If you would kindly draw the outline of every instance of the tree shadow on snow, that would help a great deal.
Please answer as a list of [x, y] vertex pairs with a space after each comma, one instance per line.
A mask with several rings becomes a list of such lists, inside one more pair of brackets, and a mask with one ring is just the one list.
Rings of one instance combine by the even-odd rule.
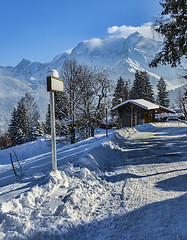
[[[178, 191], [177, 189], [178, 187], [179, 191], [187, 191], [187, 175], [183, 175], [179, 176], [165, 180], [156, 184], [156, 187], [162, 188], [164, 190], [169, 190]], [[142, 175], [138, 175], [130, 173], [123, 173], [115, 175], [109, 176], [104, 175], [100, 177], [106, 181], [114, 183], [117, 182], [124, 181], [130, 178], [143, 178], [155, 176], [165, 174], [176, 172], [184, 171], [187, 170], [187, 168], [183, 169], [175, 170], [172, 170], [163, 172], [159, 172], [152, 174]], [[182, 186], [186, 184], [186, 186]], [[167, 188], [168, 185], [168, 189]], [[175, 189], [177, 190], [174, 190]]]
[[[28, 191], [35, 186], [40, 186], [46, 183], [47, 183], [48, 179], [46, 176], [40, 176], [36, 178], [32, 176], [28, 176], [20, 175], [22, 176], [12, 177], [8, 182], [7, 179], [4, 183], [0, 184], [1, 188], [3, 186], [14, 184], [16, 184], [17, 185], [12, 187], [6, 188], [8, 189], [1, 193], [0, 192], [0, 197], [2, 197], [5, 195], [13, 194], [15, 198], [21, 196], [19, 195], [23, 192], [27, 192]], [[16, 187], [17, 186], [19, 187]]]
[[96, 163], [101, 171], [115, 171], [116, 167], [120, 167], [130, 165], [152, 164], [167, 163], [172, 163], [177, 162], [186, 161], [187, 157], [186, 146], [185, 144], [186, 138], [184, 137], [181, 138], [179, 142], [176, 138], [176, 140], [168, 141], [163, 141], [157, 138], [153, 139], [141, 139], [135, 140], [131, 139], [131, 140], [126, 139], [121, 136], [117, 136], [117, 137], [111, 140], [111, 144], [106, 144], [90, 151], [90, 154]]
[[155, 185], [156, 187], [161, 189], [165, 191], [180, 191], [184, 192], [187, 191], [187, 174], [183, 175], [180, 175], [176, 177], [170, 178], [159, 182]]

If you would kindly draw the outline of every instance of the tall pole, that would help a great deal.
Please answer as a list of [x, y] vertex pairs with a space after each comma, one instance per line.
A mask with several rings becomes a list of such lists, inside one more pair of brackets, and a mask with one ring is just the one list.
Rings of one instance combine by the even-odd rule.
[[107, 122], [108, 118], [107, 109], [106, 107], [106, 137], [108, 137], [108, 120]]
[[50, 92], [50, 108], [51, 126], [51, 136], [52, 154], [52, 169], [53, 171], [57, 171], [57, 162], [56, 145], [56, 137], [55, 118], [55, 110], [54, 95], [54, 91], [59, 92], [64, 92], [64, 83], [62, 79], [59, 79], [59, 77], [58, 72], [54, 69], [52, 69], [48, 71], [47, 76], [47, 91]]
[[56, 136], [55, 121], [55, 117], [54, 100], [54, 92], [50, 92], [50, 107], [51, 123], [51, 136], [52, 152], [52, 170], [55, 171], [57, 170], [57, 165], [56, 148]]

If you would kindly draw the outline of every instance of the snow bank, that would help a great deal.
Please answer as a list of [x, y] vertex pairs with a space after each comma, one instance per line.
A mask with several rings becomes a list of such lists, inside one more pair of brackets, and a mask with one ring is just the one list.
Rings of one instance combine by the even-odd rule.
[[131, 128], [127, 127], [129, 128], [125, 128], [118, 130], [116, 130], [113, 137], [102, 143], [98, 146], [91, 149], [90, 149], [89, 153], [80, 158], [75, 161], [75, 165], [81, 167], [85, 166], [91, 170], [94, 170], [99, 173], [102, 171], [105, 171], [110, 169], [121, 164], [121, 160], [117, 159], [116, 158], [116, 153], [120, 151], [124, 151], [127, 146], [128, 138], [139, 131], [135, 128]]
[[0, 216], [0, 233], [1, 239], [56, 239], [60, 235], [62, 240], [64, 235], [68, 229], [84, 222], [88, 222], [93, 218], [92, 213], [98, 206], [101, 200], [107, 198], [108, 192], [97, 176], [95, 175], [86, 168], [76, 168], [71, 165], [65, 169], [66, 170], [61, 172], [59, 171], [50, 173], [47, 183], [41, 186], [36, 186], [27, 192], [20, 195], [20, 197], [9, 201], [2, 204]]
[[187, 127], [187, 123], [177, 122], [166, 122], [162, 123], [151, 123], [139, 125], [132, 128], [129, 127], [118, 130], [115, 131], [113, 137], [102, 143], [98, 146], [91, 149], [90, 150], [88, 154], [86, 154], [82, 157], [77, 159], [74, 163], [77, 166], [82, 167], [86, 167], [91, 170], [94, 170], [99, 173], [102, 171], [107, 171], [112, 169], [115, 167], [119, 166], [124, 165], [125, 161], [127, 161], [128, 156], [124, 153], [127, 152], [129, 148], [129, 139], [135, 134], [141, 132], [145, 132], [154, 131], [159, 128], [177, 127], [181, 127], [182, 130], [180, 131], [184, 131], [182, 127]]
[[[119, 130], [108, 138], [104, 137], [102, 134], [95, 138], [91, 138], [83, 141], [72, 146], [68, 146], [58, 150], [58, 155], [62, 154], [64, 157], [67, 153], [70, 161], [61, 167], [61, 171], [52, 172], [44, 178], [41, 186], [40, 181], [40, 176], [38, 176], [38, 185], [36, 176], [36, 185], [29, 190], [23, 193], [18, 197], [5, 202], [1, 205], [0, 222], [0, 235], [1, 239], [55, 239], [59, 236], [63, 236], [71, 228], [77, 226], [83, 222], [87, 223], [91, 221], [96, 217], [97, 213], [95, 209], [99, 208], [99, 204], [109, 198], [110, 192], [106, 187], [107, 183], [99, 178], [98, 173], [111, 167], [115, 164], [113, 158], [115, 159], [115, 150], [118, 146], [114, 144], [119, 135], [123, 140], [138, 131], [133, 128], [128, 128], [124, 130]], [[39, 148], [42, 140], [37, 143], [31, 143], [35, 145], [36, 153], [41, 152]], [[104, 209], [102, 214], [97, 219], [108, 216], [108, 210]], [[24, 146], [24, 150], [28, 150], [29, 155], [29, 144]], [[32, 174], [36, 175], [33, 167]], [[39, 156], [45, 157], [45, 153]], [[31, 164], [31, 158], [27, 164]], [[34, 156], [33, 161], [37, 160]], [[74, 159], [71, 164], [71, 158]], [[88, 150], [85, 152], [85, 147]], [[91, 172], [92, 169], [96, 172]], [[19, 146], [17, 150], [19, 152]]]
[[[1, 189], [0, 197], [4, 196], [7, 190], [12, 195], [12, 199], [3, 202], [0, 208], [0, 239], [7, 240], [17, 239], [21, 240], [26, 239], [43, 239], [47, 240], [60, 239], [117, 239], [125, 233], [130, 234], [128, 239], [139, 239], [143, 236], [136, 231], [138, 238], [133, 238], [134, 221], [139, 224], [140, 229], [144, 229], [149, 222], [151, 214], [147, 214], [144, 208], [139, 211], [140, 207], [147, 206], [148, 208], [150, 203], [154, 204], [157, 200], [159, 205], [164, 204], [159, 213], [160, 215], [155, 214], [154, 207], [149, 207], [155, 218], [161, 221], [161, 215], [166, 206], [164, 200], [180, 196], [185, 192], [170, 191], [165, 184], [165, 180], [176, 177], [180, 174], [185, 174], [184, 162], [186, 158], [185, 145], [187, 124], [179, 122], [173, 123], [157, 123], [140, 125], [133, 128], [126, 128], [115, 131], [114, 135], [107, 138], [102, 135], [97, 138], [91, 138], [71, 146], [67, 146], [58, 150], [59, 162], [61, 171], [49, 172], [51, 165], [41, 174], [36, 171], [36, 166], [49, 160], [46, 152], [37, 157], [31, 158], [27, 163], [29, 169], [24, 173], [28, 175], [21, 178], [11, 184], [5, 181]], [[25, 182], [28, 186], [25, 191], [14, 199], [13, 194], [17, 189], [23, 189]], [[159, 128], [160, 128], [160, 139], [171, 139], [171, 142], [165, 141], [165, 148], [163, 148], [163, 142], [159, 139], [159, 134], [157, 135]], [[178, 147], [174, 155], [168, 155], [173, 148], [173, 146]], [[153, 159], [152, 154], [156, 155], [156, 151], [158, 154], [153, 161], [160, 160], [159, 164], [152, 163]], [[99, 238], [92, 237], [97, 231], [99, 227]], [[154, 235], [153, 239], [161, 239], [162, 235]], [[175, 216], [170, 209], [168, 209], [169, 216]], [[157, 188], [156, 183], [161, 187], [165, 186], [166, 190]], [[157, 145], [153, 145], [155, 141], [154, 134], [157, 138]], [[171, 161], [166, 165], [165, 158]], [[181, 224], [175, 217], [174, 221]], [[169, 130], [166, 135], [163, 136], [168, 128]], [[142, 140], [140, 146], [138, 137]], [[141, 224], [146, 215], [146, 221]], [[176, 137], [176, 144], [172, 145], [174, 141]], [[169, 227], [165, 227], [167, 233]], [[29, 179], [30, 174], [34, 175]], [[173, 162], [169, 159], [173, 157]], [[153, 225], [149, 225], [150, 230]], [[144, 136], [148, 138], [143, 140]], [[137, 160], [138, 164], [134, 164]], [[4, 174], [8, 174], [6, 170]]]

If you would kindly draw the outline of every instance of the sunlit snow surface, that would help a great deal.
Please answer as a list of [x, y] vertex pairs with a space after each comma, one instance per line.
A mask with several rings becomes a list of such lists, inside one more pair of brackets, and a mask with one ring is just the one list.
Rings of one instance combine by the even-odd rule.
[[16, 147], [17, 156], [24, 155], [23, 168], [23, 177], [18, 171], [18, 166], [16, 166], [19, 176], [15, 178], [10, 164], [9, 155], [10, 149], [0, 151], [0, 239], [78, 239], [115, 239], [132, 239], [136, 240], [143, 239], [168, 240], [187, 239], [187, 161], [187, 124], [179, 122], [173, 123], [167, 123], [147, 124], [139, 126], [110, 132], [108, 138], [105, 137], [104, 132], [96, 136], [70, 146], [58, 147], [58, 172], [51, 172], [51, 155], [49, 142], [44, 139]]

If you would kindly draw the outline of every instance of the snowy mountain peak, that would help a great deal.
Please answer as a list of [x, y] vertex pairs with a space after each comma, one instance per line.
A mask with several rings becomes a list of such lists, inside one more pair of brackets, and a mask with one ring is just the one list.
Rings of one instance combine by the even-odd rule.
[[147, 39], [146, 38], [142, 36], [139, 32], [136, 32], [130, 35], [126, 38], [126, 43], [127, 45], [132, 47], [133, 46], [137, 44], [143, 40], [143, 39]]
[[133, 33], [126, 38], [127, 39], [128, 39], [132, 41], [134, 39], [139, 40], [143, 38], [146, 38], [144, 37], [137, 31]]
[[14, 68], [18, 69], [22, 69], [26, 67], [32, 63], [31, 61], [24, 58], [23, 58], [19, 64], [15, 66], [17, 67]]

